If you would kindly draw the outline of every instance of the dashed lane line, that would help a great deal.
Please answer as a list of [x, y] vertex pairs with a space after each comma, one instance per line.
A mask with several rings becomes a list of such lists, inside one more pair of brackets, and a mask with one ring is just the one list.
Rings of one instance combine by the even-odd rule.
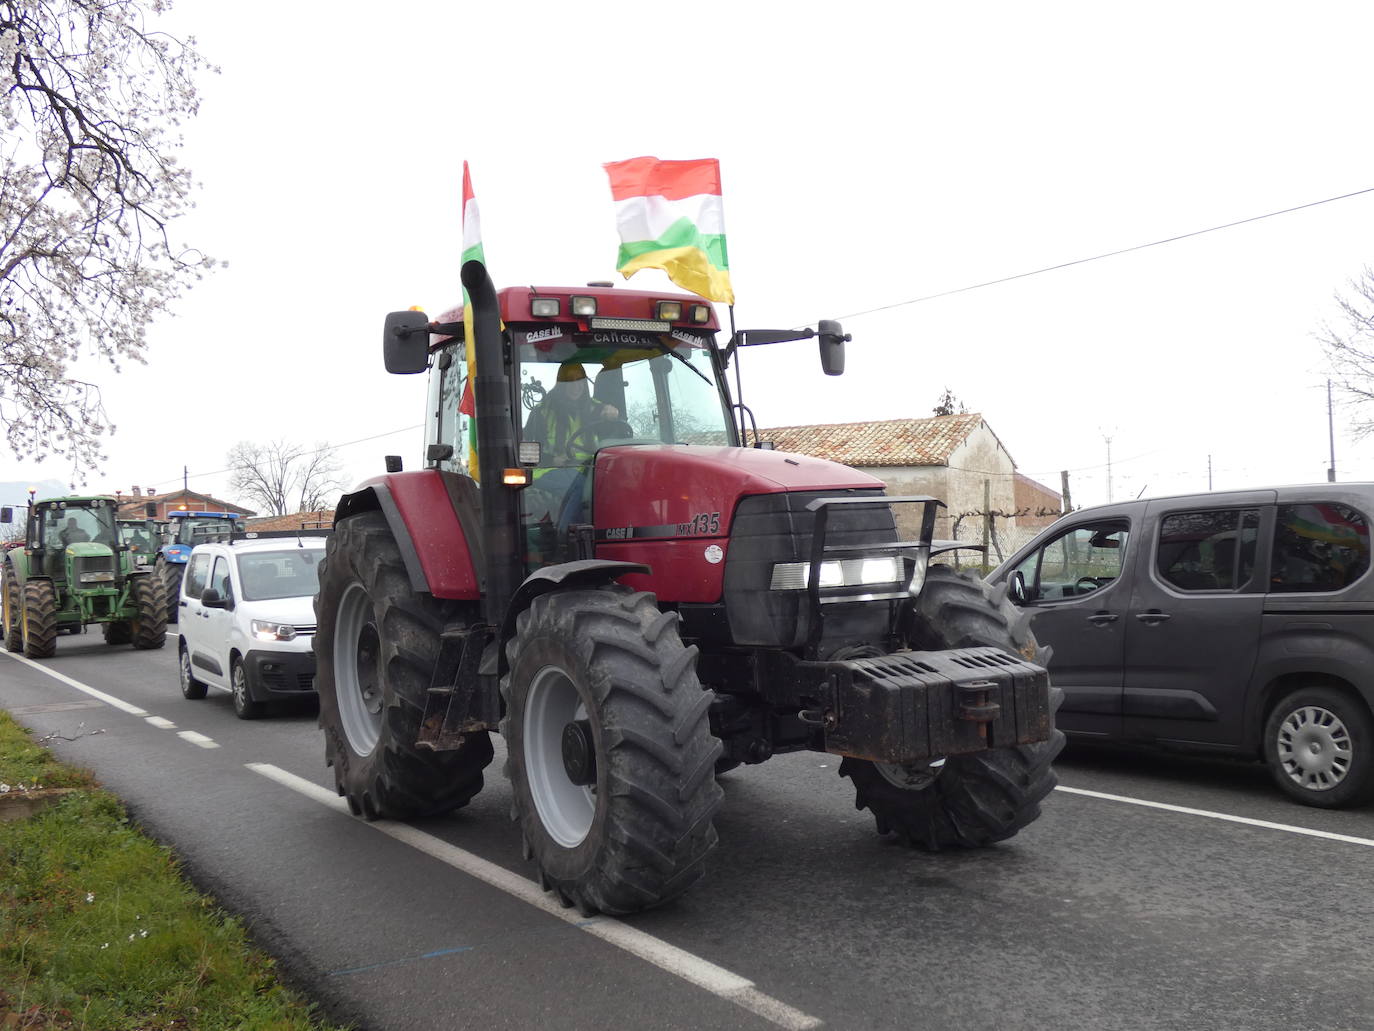
[[222, 747], [210, 737], [193, 731], [181, 731], [176, 735], [186, 741], [206, 749], [212, 749]]
[[1266, 829], [1369, 847], [1374, 847], [1374, 839], [1365, 838], [1211, 811], [1158, 802], [1119, 795], [1060, 785], [1055, 789], [1061, 792], [1181, 814], [1197, 816]]
[[[629, 953], [689, 983], [752, 1012], [789, 1031], [801, 1031], [822, 1026], [822, 1021], [758, 990], [751, 981], [654, 936], [609, 917], [584, 918], [574, 909], [564, 909], [532, 881], [407, 824], [380, 820], [367, 825], [583, 931]], [[245, 767], [342, 814], [348, 815], [347, 804], [333, 792], [271, 764], [251, 763]]]
[[173, 729], [177, 726], [174, 722], [159, 716], [146, 716], [145, 721], [151, 725], [159, 729]]

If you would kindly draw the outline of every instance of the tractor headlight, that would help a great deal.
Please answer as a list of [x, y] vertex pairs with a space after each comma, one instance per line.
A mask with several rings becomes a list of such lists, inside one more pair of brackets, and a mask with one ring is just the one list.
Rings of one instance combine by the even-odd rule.
[[94, 571], [92, 572], [84, 572], [79, 575], [79, 582], [84, 584], [103, 583], [109, 583], [114, 581], [115, 577], [113, 572], [109, 571]]
[[[823, 588], [875, 584], [892, 584], [902, 581], [902, 561], [895, 557], [877, 558], [822, 562], [819, 573], [819, 586]], [[772, 573], [770, 588], [776, 590], [806, 590], [810, 571], [810, 563], [804, 562], [775, 563]]]
[[251, 631], [255, 639], [262, 641], [288, 641], [295, 638], [297, 634], [294, 625], [255, 619], [251, 621]]

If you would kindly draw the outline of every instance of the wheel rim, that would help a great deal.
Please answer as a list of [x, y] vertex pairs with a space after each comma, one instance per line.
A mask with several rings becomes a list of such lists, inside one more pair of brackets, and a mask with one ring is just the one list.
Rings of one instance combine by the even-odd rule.
[[565, 769], [563, 757], [563, 733], [568, 724], [587, 717], [586, 709], [574, 684], [562, 670], [548, 665], [536, 674], [527, 691], [523, 724], [524, 757], [531, 795], [543, 827], [557, 843], [566, 848], [576, 847], [588, 836], [596, 811], [596, 795], [593, 787], [573, 784]]
[[371, 601], [365, 589], [358, 583], [348, 588], [340, 602], [334, 647], [334, 680], [340, 720], [349, 745], [358, 756], [366, 756], [372, 753], [379, 739], [382, 722], [383, 692], [380, 677], [380, 639], [373, 619]]
[[1278, 763], [1292, 782], [1308, 791], [1327, 791], [1341, 784], [1348, 774], [1353, 760], [1353, 746], [1348, 728], [1333, 712], [1320, 706], [1306, 705], [1289, 712], [1280, 724], [1276, 743]]
[[181, 683], [183, 693], [187, 693], [191, 689], [192, 673], [188, 650], [181, 648], [179, 660]]
[[938, 758], [925, 762], [903, 764], [873, 763], [877, 771], [888, 783], [902, 790], [915, 791], [922, 790], [932, 785], [944, 767], [945, 758]]
[[233, 696], [236, 707], [241, 711], [246, 709], [249, 703], [246, 685], [246, 678], [241, 665], [235, 664], [232, 670], [232, 682]]

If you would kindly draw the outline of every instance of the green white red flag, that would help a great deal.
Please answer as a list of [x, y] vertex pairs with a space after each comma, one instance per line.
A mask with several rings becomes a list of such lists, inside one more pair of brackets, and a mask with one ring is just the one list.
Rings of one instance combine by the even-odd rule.
[[[472, 479], [480, 482], [477, 446], [474, 387], [475, 365], [475, 343], [470, 299], [465, 286], [463, 292], [463, 312], [465, 355], [467, 376], [459, 406], [459, 412], [468, 418], [468, 468]], [[460, 266], [474, 260], [485, 264], [481, 235], [479, 210], [473, 192], [468, 165], [464, 160], [462, 188], [462, 231], [463, 239]]]
[[676, 285], [713, 301], [734, 304], [724, 229], [719, 162], [715, 159], [662, 161], [654, 157], [641, 157], [602, 165], [609, 175], [621, 243], [616, 267], [627, 279], [641, 268], [662, 268]]

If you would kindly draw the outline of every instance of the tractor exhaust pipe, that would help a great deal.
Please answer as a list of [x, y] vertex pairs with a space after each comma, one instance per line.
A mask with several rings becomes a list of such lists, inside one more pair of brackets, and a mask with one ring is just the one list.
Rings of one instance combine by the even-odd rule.
[[491, 626], [501, 625], [510, 602], [522, 579], [522, 571], [518, 493], [502, 485], [502, 470], [515, 466], [515, 444], [508, 378], [506, 374], [499, 307], [496, 292], [485, 267], [480, 261], [467, 261], [461, 268], [461, 282], [467, 292], [472, 312], [475, 360], [475, 392], [478, 464], [481, 479], [480, 506], [486, 558], [486, 581], [483, 602], [484, 620]]

